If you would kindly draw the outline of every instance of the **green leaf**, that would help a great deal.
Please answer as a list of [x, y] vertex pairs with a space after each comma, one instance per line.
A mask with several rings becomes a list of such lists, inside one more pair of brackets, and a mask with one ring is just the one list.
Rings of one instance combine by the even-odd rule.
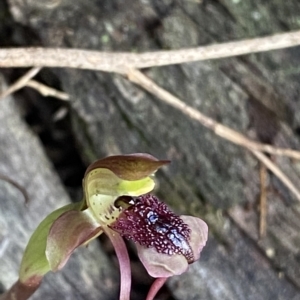
[[73, 203], [65, 206], [53, 212], [46, 217], [39, 225], [35, 231], [32, 235], [28, 243], [26, 248], [22, 259], [21, 266], [19, 274], [20, 281], [24, 283], [29, 282], [35, 278], [41, 278], [50, 270], [50, 266], [45, 253], [46, 249], [46, 244], [49, 231], [54, 221], [61, 215], [67, 211], [74, 210], [80, 210], [82, 206], [82, 203]]

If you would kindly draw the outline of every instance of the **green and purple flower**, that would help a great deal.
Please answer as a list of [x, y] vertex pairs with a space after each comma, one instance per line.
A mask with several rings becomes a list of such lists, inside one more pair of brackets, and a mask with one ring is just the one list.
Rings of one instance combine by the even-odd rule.
[[181, 274], [188, 269], [188, 265], [199, 259], [201, 252], [207, 241], [208, 228], [205, 222], [198, 218], [189, 216], [179, 216], [175, 214], [162, 202], [155, 196], [149, 193], [155, 188], [154, 174], [158, 169], [170, 161], [159, 160], [148, 154], [131, 154], [127, 155], [112, 156], [98, 160], [89, 166], [83, 179], [84, 198], [81, 203], [71, 204], [52, 213], [41, 223], [33, 234], [25, 251], [21, 266], [19, 281], [7, 292], [0, 296], [0, 300], [17, 299], [15, 300], [27, 299], [38, 287], [44, 275], [49, 271], [57, 271], [63, 267], [74, 250], [81, 245], [85, 245], [103, 233], [109, 237], [115, 249], [119, 261], [121, 272], [121, 281], [120, 300], [129, 300], [131, 287], [131, 273], [129, 257], [123, 238], [133, 241], [136, 245], [138, 256], [148, 272], [152, 277], [156, 278], [147, 296], [147, 300], [153, 299], [157, 292], [164, 283], [168, 277]]

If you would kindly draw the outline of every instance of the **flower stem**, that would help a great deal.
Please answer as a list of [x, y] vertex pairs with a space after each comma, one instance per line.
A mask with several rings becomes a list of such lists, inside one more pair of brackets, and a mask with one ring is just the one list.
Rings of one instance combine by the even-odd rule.
[[37, 290], [40, 284], [40, 282], [39, 282], [34, 285], [27, 285], [18, 280], [10, 289], [0, 296], [0, 300], [26, 300], [30, 298], [33, 293]]
[[114, 247], [119, 262], [120, 270], [121, 281], [120, 294], [120, 300], [129, 300], [130, 298], [131, 282], [131, 273], [130, 262], [128, 252], [124, 241], [122, 237], [116, 232], [105, 226], [104, 231], [106, 233]]
[[147, 296], [146, 300], [153, 300], [156, 295], [161, 288], [163, 286], [167, 279], [167, 277], [163, 277], [159, 278], [156, 278], [154, 282], [153, 282], [149, 291], [147, 295]]

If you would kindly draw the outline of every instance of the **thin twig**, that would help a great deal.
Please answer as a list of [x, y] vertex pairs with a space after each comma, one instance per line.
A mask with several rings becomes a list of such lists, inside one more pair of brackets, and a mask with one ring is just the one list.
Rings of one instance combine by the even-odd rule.
[[275, 175], [282, 181], [292, 193], [296, 196], [299, 201], [300, 199], [300, 192], [285, 174], [270, 160], [267, 156], [262, 153], [258, 151], [252, 150], [250, 149], [253, 154]]
[[41, 67], [34, 67], [27, 72], [14, 83], [6, 90], [0, 95], [0, 100], [6, 97], [11, 94], [27, 85], [28, 81], [30, 81], [41, 69]]
[[260, 238], [261, 238], [265, 237], [266, 233], [267, 217], [267, 191], [266, 186], [267, 170], [265, 165], [261, 163], [260, 168], [260, 203], [259, 208], [260, 206], [259, 215], [260, 213], [259, 224], [259, 234]]
[[196, 120], [205, 127], [211, 129], [214, 133], [231, 142], [244, 147], [251, 151], [261, 162], [265, 164], [267, 168], [273, 172], [290, 190], [297, 198], [300, 202], [300, 192], [283, 172], [260, 151], [271, 153], [279, 155], [284, 155], [299, 159], [300, 152], [292, 150], [276, 148], [270, 145], [261, 144], [251, 140], [244, 136], [242, 134], [231, 129], [202, 114], [202, 113], [188, 105], [173, 95], [157, 85], [156, 83], [137, 70], [130, 70], [127, 75], [129, 80], [140, 86], [166, 103], [178, 109], [183, 113], [193, 119]]
[[263, 144], [252, 140], [246, 137], [240, 133], [215, 121], [212, 118], [208, 117], [192, 107], [188, 105], [167, 91], [160, 87], [150, 79], [138, 70], [130, 70], [128, 74], [128, 79], [133, 82], [139, 85], [165, 102], [174, 107], [182, 111], [183, 113], [191, 118], [196, 120], [206, 127], [214, 131], [215, 134], [236, 144], [247, 148], [281, 156], [287, 156], [296, 159], [300, 159], [300, 151], [289, 149], [284, 149], [275, 147], [267, 144]]
[[49, 96], [57, 98], [64, 101], [68, 101], [70, 98], [68, 94], [57, 90], [53, 88], [43, 84], [34, 80], [29, 80], [26, 85], [27, 86], [32, 88], [36, 90], [41, 94], [46, 97]]
[[0, 180], [1, 180], [5, 181], [9, 183], [19, 190], [22, 194], [24, 198], [25, 202], [26, 205], [29, 201], [29, 197], [27, 192], [24, 187], [23, 187], [14, 180], [3, 174], [0, 174]]
[[15, 67], [29, 67], [33, 66], [46, 67], [65, 67], [83, 69], [98, 70], [125, 74], [129, 68], [133, 68], [137, 69], [198, 61], [203, 60], [215, 59], [273, 50], [296, 46], [300, 44], [300, 31], [294, 31], [265, 37], [218, 44], [187, 49], [164, 51], [148, 52], [139, 54], [133, 53], [115, 53], [101, 52], [78, 49], [40, 48], [12, 48], [0, 49], [0, 67], [10, 68]]

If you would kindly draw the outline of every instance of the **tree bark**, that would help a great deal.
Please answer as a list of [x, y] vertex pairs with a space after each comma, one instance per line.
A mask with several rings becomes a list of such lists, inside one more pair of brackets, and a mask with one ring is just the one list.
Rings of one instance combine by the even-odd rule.
[[[147, 152], [162, 159], [172, 159], [171, 166], [158, 173], [159, 185], [158, 195], [179, 213], [203, 217], [209, 223], [210, 239], [201, 259], [191, 267], [187, 274], [168, 280], [174, 299], [297, 299], [300, 287], [300, 268], [298, 251], [300, 222], [299, 205], [286, 189], [271, 174], [269, 186], [268, 229], [264, 241], [258, 241], [256, 201], [259, 193], [259, 166], [250, 153], [217, 137], [211, 132], [132, 84], [119, 75], [67, 69], [54, 71], [62, 84], [64, 91], [71, 95], [71, 112], [74, 131], [83, 157], [87, 163], [97, 158], [112, 154], [138, 152]], [[201, 1], [131, 1], [130, 5], [122, 1], [80, 1], [62, 0], [51, 6], [31, 1], [9, 0], [11, 11], [16, 21], [30, 28], [39, 37], [41, 46], [93, 49], [107, 51], [145, 51], [161, 49], [174, 49], [261, 36], [299, 29], [299, 24], [294, 21], [300, 14], [300, 4], [296, 0], [287, 2], [277, 1]], [[299, 148], [300, 113], [298, 99], [299, 71], [295, 66], [299, 65], [299, 56], [296, 48], [220, 60], [194, 63], [152, 69], [144, 71], [159, 84], [194, 107], [218, 121], [260, 141], [283, 147]], [[299, 164], [282, 157], [272, 157], [273, 161], [296, 183], [300, 180]]]

